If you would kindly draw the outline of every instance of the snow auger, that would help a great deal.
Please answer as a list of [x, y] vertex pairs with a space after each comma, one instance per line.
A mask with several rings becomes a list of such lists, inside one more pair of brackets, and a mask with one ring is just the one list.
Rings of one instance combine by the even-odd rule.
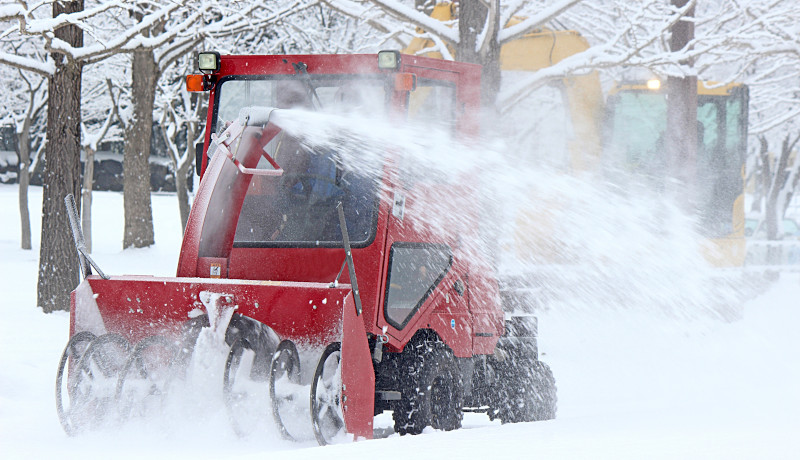
[[[147, 415], [181, 389], [199, 355], [217, 347], [228, 356], [219, 363], [220, 391], [235, 433], [245, 436], [267, 419], [287, 439], [313, 439], [324, 445], [344, 437], [373, 438], [373, 416], [391, 410], [397, 434], [418, 434], [427, 426], [444, 430], [460, 428], [463, 410], [482, 411], [505, 422], [542, 420], [555, 417], [555, 383], [549, 368], [537, 358], [535, 318], [504, 312], [490, 255], [465, 242], [479, 240], [477, 190], [406, 175], [399, 146], [384, 145], [378, 167], [364, 167], [351, 142], [315, 147], [282, 125], [289, 117], [315, 110], [346, 123], [344, 112], [447, 127], [463, 137], [478, 131], [480, 68], [475, 65], [383, 52], [373, 55], [310, 55], [226, 56], [202, 52], [198, 60], [202, 74], [187, 77], [187, 90], [210, 92], [205, 142], [198, 147], [197, 166], [201, 179], [185, 231], [176, 277], [94, 275], [76, 220], [73, 229], [85, 280], [71, 294], [70, 338], [58, 366], [57, 409], [63, 428], [70, 434], [114, 420]], [[433, 204], [438, 212], [459, 217], [447, 226], [431, 226], [424, 220]]]

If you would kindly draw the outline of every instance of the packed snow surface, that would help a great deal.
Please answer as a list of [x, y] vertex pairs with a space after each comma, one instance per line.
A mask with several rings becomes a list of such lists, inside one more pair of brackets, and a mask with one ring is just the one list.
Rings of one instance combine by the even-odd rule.
[[[16, 186], [0, 185], [0, 212], [6, 224], [0, 228], [0, 278], [5, 301], [0, 326], [0, 457], [5, 458], [387, 458], [554, 458], [558, 459], [619, 458], [797, 458], [800, 446], [800, 359], [796, 358], [800, 347], [800, 280], [797, 274], [783, 273], [769, 280], [760, 272], [728, 271], [722, 276], [704, 265], [695, 255], [698, 241], [691, 232], [691, 223], [676, 210], [644, 194], [621, 194], [541, 171], [502, 180], [503, 167], [488, 167], [480, 177], [489, 199], [525, 205], [522, 198], [533, 189], [550, 197], [539, 203], [559, 225], [558, 253], [583, 256], [587, 263], [571, 264], [577, 269], [556, 275], [563, 292], [548, 293], [549, 307], [539, 313], [540, 352], [556, 376], [559, 403], [557, 420], [503, 426], [481, 414], [465, 414], [463, 429], [452, 432], [427, 431], [418, 437], [392, 435], [390, 414], [377, 416], [377, 440], [316, 447], [314, 442], [293, 443], [282, 440], [274, 427], [246, 439], [237, 438], [227, 421], [221, 396], [206, 388], [186, 387], [199, 394], [185, 395], [186, 409], [173, 417], [150, 419], [70, 437], [61, 430], [54, 403], [55, 378], [59, 357], [68, 338], [68, 313], [43, 314], [36, 306], [39, 219], [33, 219], [34, 250], [20, 250]], [[153, 195], [156, 244], [150, 248], [121, 251], [123, 213], [122, 194], [94, 192], [93, 257], [107, 274], [174, 275], [181, 239], [177, 201], [174, 195]], [[422, 145], [411, 163], [418, 169], [450, 171], [456, 154], [467, 165], [475, 152]], [[505, 208], [495, 217], [502, 228], [518, 222]], [[504, 260], [503, 270], [524, 275], [525, 263]], [[30, 189], [31, 209], [35, 216], [41, 199], [41, 188]], [[302, 117], [288, 118], [287, 125], [302, 124]], [[443, 153], [423, 161], [432, 148]], [[348, 133], [335, 128], [340, 143]], [[501, 243], [512, 246], [513, 234]], [[455, 167], [457, 175], [471, 173]]]

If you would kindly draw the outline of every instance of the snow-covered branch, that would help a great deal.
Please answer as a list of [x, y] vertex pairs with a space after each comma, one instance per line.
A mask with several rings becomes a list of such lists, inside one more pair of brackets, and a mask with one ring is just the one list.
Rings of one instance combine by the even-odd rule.
[[[410, 35], [413, 28], [421, 28], [438, 37], [443, 41], [452, 45], [457, 44], [459, 39], [457, 30], [447, 26], [447, 24], [432, 18], [422, 12], [418, 11], [403, 4], [398, 1], [388, 0], [321, 0], [327, 5], [346, 15], [364, 20], [371, 26], [385, 33], [393, 33], [402, 32]], [[378, 8], [372, 8], [363, 4], [369, 4]], [[382, 15], [376, 12], [385, 13]]]
[[558, 3], [550, 6], [540, 11], [535, 15], [527, 18], [512, 26], [502, 29], [498, 34], [497, 38], [500, 43], [504, 43], [514, 40], [551, 21], [584, 0], [562, 0]]
[[[84, 118], [81, 122], [81, 142], [84, 147], [88, 147], [93, 151], [98, 151], [98, 144], [103, 141], [110, 129], [113, 121], [116, 116], [114, 109], [108, 108], [105, 119], [99, 128], [92, 132], [87, 125]], [[105, 88], [109, 93], [111, 101], [114, 101], [113, 90], [113, 86], [111, 80], [107, 78], [105, 82]]]
[[6, 65], [45, 76], [52, 75], [55, 71], [55, 64], [49, 59], [43, 61], [38, 59], [5, 52], [0, 52], [0, 64]]

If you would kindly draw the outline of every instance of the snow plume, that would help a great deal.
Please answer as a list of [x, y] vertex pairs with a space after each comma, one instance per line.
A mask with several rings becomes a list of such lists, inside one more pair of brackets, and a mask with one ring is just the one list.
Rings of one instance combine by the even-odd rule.
[[[429, 197], [419, 198], [417, 190], [407, 193], [417, 201], [406, 206], [405, 215], [434, 234], [441, 232], [459, 235], [458, 243], [467, 255], [487, 254], [508, 281], [505, 288], [528, 298], [519, 308], [554, 308], [577, 312], [600, 309], [635, 311], [681, 319], [704, 317], [733, 319], [743, 294], [740, 281], [709, 265], [702, 254], [709, 244], [695, 230], [696, 222], [668, 198], [634, 178], [626, 177], [627, 185], [609, 181], [604, 173], [568, 173], [525, 160], [520, 153], [498, 141], [459, 141], [448, 132], [431, 126], [407, 125], [400, 127], [390, 121], [285, 109], [274, 113], [274, 122], [314, 150], [336, 151], [346, 168], [352, 168], [379, 180], [386, 158], [395, 164], [406, 184], [418, 182], [430, 187]], [[394, 196], [398, 190], [383, 190], [385, 200]]]
[[178, 357], [168, 369], [152, 368], [164, 373], [163, 382], [149, 381], [154, 378], [149, 372], [146, 379], [127, 378], [125, 387], [135, 391], [130, 398], [131, 411], [119, 410], [120, 414], [127, 413], [120, 421], [122, 425], [111, 427], [124, 432], [151, 439], [197, 435], [197, 431], [202, 431], [202, 436], [212, 436], [216, 438], [231, 436], [230, 427], [225, 416], [225, 407], [220, 393], [229, 347], [225, 341], [225, 335], [235, 307], [229, 294], [201, 291], [198, 306], [202, 305], [203, 311], [199, 308], [191, 313], [192, 318], [207, 313], [208, 325], [200, 329], [185, 365]]
[[222, 385], [222, 375], [229, 348], [225, 341], [225, 334], [235, 308], [231, 303], [232, 295], [201, 291], [199, 297], [208, 315], [209, 327], [202, 328], [196, 342], [189, 371], [188, 378], [189, 383], [199, 383], [203, 385], [204, 389], [197, 389], [197, 393], [217, 396], [219, 389]]

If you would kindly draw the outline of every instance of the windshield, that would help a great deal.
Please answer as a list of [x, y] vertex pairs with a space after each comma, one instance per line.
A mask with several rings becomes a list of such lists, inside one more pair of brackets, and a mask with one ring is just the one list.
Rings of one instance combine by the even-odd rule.
[[319, 76], [295, 75], [293, 76], [272, 76], [268, 79], [247, 77], [227, 77], [222, 79], [218, 87], [214, 121], [215, 130], [220, 133], [224, 128], [226, 123], [237, 118], [242, 108], [256, 106], [282, 108], [293, 108], [334, 112], [356, 112], [362, 116], [384, 113], [386, 98], [383, 79], [376, 76], [335, 76], [325, 75]]
[[[228, 176], [230, 181], [249, 181], [234, 236], [234, 247], [293, 247], [340, 246], [342, 239], [336, 204], [342, 202], [350, 238], [354, 247], [368, 245], [374, 237], [379, 178], [367, 176], [343, 163], [342, 156], [333, 148], [312, 150], [290, 135], [282, 131], [264, 147], [284, 171], [282, 176], [254, 176], [242, 174], [231, 164], [225, 166], [221, 177]], [[216, 131], [221, 132], [229, 122], [237, 118], [242, 108], [264, 106], [313, 110], [322, 109], [328, 112], [357, 111], [360, 116], [382, 113], [386, 101], [383, 80], [376, 78], [333, 77], [311, 78], [297, 76], [283, 79], [244, 79], [230, 78], [222, 81], [217, 89]], [[263, 169], [272, 168], [262, 157], [256, 168]], [[226, 187], [217, 187], [225, 194]]]

